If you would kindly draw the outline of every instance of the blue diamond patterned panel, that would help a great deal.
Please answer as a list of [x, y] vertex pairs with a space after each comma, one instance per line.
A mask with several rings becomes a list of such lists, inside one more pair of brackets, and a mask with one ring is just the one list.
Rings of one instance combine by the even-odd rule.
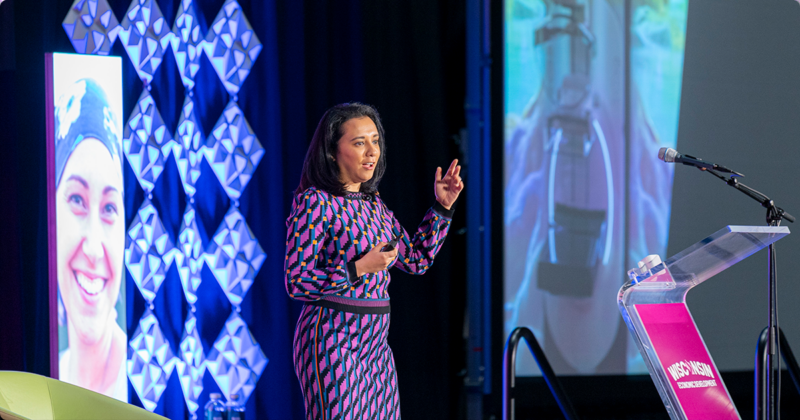
[[171, 33], [158, 5], [155, 0], [133, 0], [130, 5], [120, 25], [119, 37], [141, 80], [146, 84], [150, 83], [156, 70], [163, 60], [163, 56], [171, 38]]
[[204, 152], [206, 159], [230, 198], [234, 200], [238, 200], [251, 178], [257, 166], [264, 154], [264, 150], [241, 110], [235, 102], [231, 100], [218, 120], [209, 137]]
[[205, 257], [208, 265], [224, 292], [233, 306], [239, 306], [247, 293], [265, 259], [266, 255], [238, 209], [232, 206], [228, 211], [208, 246]]
[[172, 36], [170, 41], [173, 52], [182, 80], [183, 84], [187, 90], [193, 89], [195, 82], [195, 77], [200, 65], [200, 57], [202, 53], [202, 46], [203, 38], [200, 32], [200, 28], [195, 6], [193, 0], [181, 0], [177, 16], [172, 28]]
[[237, 0], [226, 0], [207, 33], [204, 46], [206, 54], [224, 85], [230, 94], [235, 96], [241, 88], [262, 48], [262, 45], [244, 14]]
[[184, 396], [189, 412], [193, 414], [199, 409], [198, 401], [199, 397], [203, 390], [203, 375], [205, 371], [205, 359], [202, 344], [197, 330], [196, 319], [191, 312], [184, 324], [183, 336], [180, 343], [180, 358], [176, 366]]
[[203, 263], [203, 249], [200, 234], [196, 220], [196, 211], [194, 207], [191, 203], [187, 203], [184, 214], [178, 237], [178, 252], [175, 253], [175, 262], [183, 288], [185, 299], [193, 308], [197, 300], [197, 290], [201, 282], [201, 271]]
[[[105, 0], [76, 0], [62, 24], [78, 52], [108, 54], [118, 36], [145, 87], [123, 129], [123, 152], [146, 197], [139, 209], [126, 209], [135, 214], [127, 230], [124, 260], [128, 273], [148, 304], [129, 341], [127, 371], [131, 383], [145, 408], [154, 411], [162, 398], [171, 401], [179, 390], [167, 390], [171, 373], [176, 370], [188, 413], [197, 418], [205, 373], [209, 372], [226, 397], [238, 393], [246, 404], [269, 361], [239, 313], [244, 300], [267, 256], [238, 208], [240, 198], [266, 152], [237, 103], [237, 96], [263, 47], [237, 0], [226, 0], [212, 22], [208, 16], [203, 16], [196, 0], [177, 0], [177, 13], [171, 26], [165, 19], [156, 0], [132, 0], [119, 23]], [[186, 94], [174, 131], [169, 132], [150, 91], [150, 86], [168, 48], [171, 48]], [[211, 121], [200, 121], [206, 104], [195, 102], [193, 90], [202, 79], [197, 79], [202, 53], [206, 55], [231, 98], [210, 133], [203, 130]], [[159, 325], [153, 303], [164, 283], [167, 279], [167, 272], [174, 262], [180, 279], [184, 298], [191, 308], [184, 322], [182, 334]], [[219, 300], [204, 301], [203, 295], [197, 296], [205, 263], [234, 308], [211, 348], [204, 352], [203, 343], [210, 343], [213, 336], [201, 336], [196, 315], [212, 313], [221, 322]], [[204, 244], [205, 231], [199, 217], [213, 201], [207, 196], [218, 194], [217, 187], [205, 190], [197, 185], [206, 160], [232, 204], [214, 233]], [[159, 209], [151, 202], [156, 185], [174, 185], [175, 179], [160, 180], [171, 153], [187, 200], [177, 235], [167, 231], [158, 211], [173, 214], [182, 204], [180, 195], [159, 195]], [[157, 85], [175, 94], [178, 85]], [[166, 412], [175, 409], [171, 404], [161, 403]], [[181, 335], [179, 344], [166, 338]], [[210, 22], [207, 33], [203, 33], [200, 26]], [[170, 100], [163, 107], [178, 106]]]
[[145, 199], [138, 211], [127, 232], [124, 259], [128, 271], [145, 299], [149, 302], [153, 301], [177, 252], [159, 217], [158, 212], [149, 199]]
[[76, 52], [83, 54], [89, 54], [108, 55], [116, 39], [121, 28], [117, 19], [106, 0], [76, 0], [62, 23], [62, 26], [70, 40]]
[[164, 336], [155, 314], [147, 308], [129, 342], [127, 366], [127, 374], [142, 403], [146, 409], [152, 411], [156, 408], [157, 404], [167, 385], [168, 380], [178, 360], [174, 355], [167, 340]]
[[174, 154], [184, 190], [189, 197], [193, 197], [196, 191], [195, 185], [201, 173], [201, 164], [203, 157], [202, 153], [204, 141], [199, 120], [195, 112], [195, 104], [191, 97], [187, 96], [184, 101], [177, 127], [173, 140], [166, 142], [163, 148], [163, 154], [166, 160], [170, 152]]
[[171, 138], [153, 98], [145, 88], [123, 130], [123, 150], [142, 188], [147, 192], [151, 192], [156, 181], [164, 169], [164, 156], [162, 156], [162, 147], [170, 142]]
[[222, 331], [215, 341], [206, 361], [206, 368], [213, 376], [223, 394], [229, 401], [232, 394], [239, 394], [242, 404], [246, 403], [263, 371], [268, 361], [243, 319], [234, 311], [229, 317]]

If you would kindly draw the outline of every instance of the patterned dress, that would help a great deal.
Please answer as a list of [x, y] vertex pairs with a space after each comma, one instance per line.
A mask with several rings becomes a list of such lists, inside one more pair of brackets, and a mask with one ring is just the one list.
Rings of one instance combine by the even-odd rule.
[[350, 193], [344, 196], [337, 196], [312, 188], [296, 196], [291, 214], [287, 220], [286, 287], [290, 297], [305, 303], [296, 327], [294, 342], [294, 367], [304, 395], [307, 418], [316, 420], [359, 419], [400, 419], [399, 397], [393, 356], [387, 341], [390, 313], [388, 289], [390, 278], [388, 270], [357, 277], [354, 263], [379, 242], [388, 242], [397, 237], [398, 256], [391, 265], [411, 274], [422, 274], [430, 267], [445, 238], [451, 223], [452, 212], [437, 204], [429, 210], [413, 237], [405, 231], [377, 194]]

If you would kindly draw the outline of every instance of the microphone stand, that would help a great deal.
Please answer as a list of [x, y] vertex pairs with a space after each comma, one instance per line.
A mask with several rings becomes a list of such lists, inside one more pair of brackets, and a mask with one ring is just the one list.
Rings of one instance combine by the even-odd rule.
[[[757, 420], [775, 420], [779, 418], [778, 410], [779, 406], [780, 376], [780, 351], [778, 337], [777, 285], [775, 249], [773, 244], [768, 245], [768, 268], [769, 302], [768, 306], [769, 316], [767, 334], [766, 363], [756, 363], [757, 372], [755, 409]], [[793, 223], [795, 218], [776, 205], [769, 197], [739, 182], [735, 175], [728, 178], [713, 170], [709, 169], [705, 171], [724, 181], [728, 185], [740, 191], [758, 202], [767, 209], [766, 219], [768, 226], [779, 226], [783, 219]], [[767, 383], [766, 390], [764, 385], [765, 381]]]

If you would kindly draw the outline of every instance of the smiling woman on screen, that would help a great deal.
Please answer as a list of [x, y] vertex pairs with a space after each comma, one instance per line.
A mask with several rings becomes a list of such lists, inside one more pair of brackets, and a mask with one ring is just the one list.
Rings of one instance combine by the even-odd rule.
[[73, 84], [60, 98], [56, 106], [55, 134], [57, 250], [57, 270], [60, 307], [64, 312], [58, 321], [67, 327], [68, 347], [59, 353], [59, 379], [127, 402], [126, 357], [126, 335], [118, 324], [116, 307], [123, 273], [123, 255], [125, 243], [125, 224], [120, 136], [104, 92], [92, 79], [82, 79]]

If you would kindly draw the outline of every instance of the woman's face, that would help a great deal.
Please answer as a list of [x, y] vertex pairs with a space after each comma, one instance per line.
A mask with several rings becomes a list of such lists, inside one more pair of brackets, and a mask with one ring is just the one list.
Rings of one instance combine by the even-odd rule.
[[122, 274], [125, 226], [122, 192], [123, 185], [120, 162], [112, 158], [107, 148], [97, 139], [89, 138], [82, 141], [70, 155], [63, 171], [61, 180], [56, 192], [58, 284], [69, 322], [77, 333], [79, 339], [86, 345], [96, 344], [107, 331], [106, 326], [116, 318], [115, 307], [119, 292]]
[[367, 117], [349, 119], [342, 126], [342, 135], [338, 142], [338, 148], [336, 160], [340, 170], [340, 180], [346, 184], [348, 191], [357, 191], [361, 183], [368, 181], [372, 178], [381, 152], [380, 147], [380, 137], [376, 126], [372, 119]]

